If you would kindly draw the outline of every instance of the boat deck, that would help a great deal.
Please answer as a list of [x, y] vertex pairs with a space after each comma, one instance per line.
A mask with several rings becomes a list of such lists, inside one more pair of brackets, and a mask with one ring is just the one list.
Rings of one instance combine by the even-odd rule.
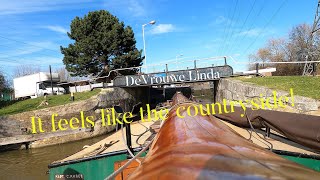
[[[122, 132], [121, 134], [121, 129], [111, 134], [106, 138], [92, 145], [88, 146], [76, 153], [64, 159], [53, 162], [54, 163], [61, 163], [66, 161], [75, 160], [83, 158], [97, 155], [115, 151], [124, 150], [126, 149], [126, 144], [125, 146], [126, 141], [123, 141]], [[132, 148], [134, 148], [141, 147], [148, 139], [153, 134], [150, 130], [150, 126], [154, 124], [156, 122], [151, 121], [149, 122], [135, 122], [131, 123], [131, 130], [132, 138], [131, 136], [132, 144]], [[123, 129], [124, 136], [125, 138], [125, 126]], [[140, 138], [138, 136], [144, 132], [145, 132]]]
[[[312, 155], [320, 155], [308, 148], [296, 143], [286, 139], [278, 133], [271, 130], [271, 134], [269, 138], [265, 139], [269, 142], [266, 142], [260, 137], [264, 137], [264, 132], [256, 129], [257, 135], [253, 130], [252, 134], [251, 141], [255, 144], [264, 148], [270, 148], [269, 141], [272, 145], [274, 150], [278, 150], [287, 151], [305, 154]], [[247, 139], [251, 138], [250, 137], [250, 133], [249, 129], [243, 128], [241, 128], [230, 123], [223, 121], [221, 121], [239, 134], [243, 137]], [[258, 137], [257, 133], [258, 134], [260, 135]]]
[[[125, 141], [124, 143], [123, 140], [121, 130], [117, 130], [119, 131], [114, 132], [104, 139], [98, 142], [83, 149], [76, 153], [61, 160], [56, 161], [52, 163], [59, 163], [67, 161], [79, 159], [105, 153], [122, 150], [126, 149]], [[253, 131], [252, 134], [251, 141], [255, 144], [264, 148], [269, 148], [268, 142], [272, 143], [273, 149], [277, 150], [288, 151], [305, 154], [312, 155], [320, 155], [313, 151], [312, 150], [286, 139], [282, 138], [278, 136], [271, 135], [270, 138], [267, 138], [268, 143], [259, 137], [263, 137], [263, 131], [256, 130], [259, 136]], [[149, 129], [155, 122], [152, 121], [148, 122], [142, 122], [144, 123], [135, 122], [131, 124], [132, 142], [132, 148], [141, 147], [145, 143], [152, 134], [152, 133]], [[242, 128], [234, 125], [225, 121], [221, 121], [244, 138], [249, 139], [250, 137], [250, 133], [248, 129]], [[146, 132], [139, 138], [139, 134], [144, 133], [142, 132]], [[276, 132], [272, 132], [272, 134], [277, 134]], [[124, 134], [125, 137], [125, 131]]]

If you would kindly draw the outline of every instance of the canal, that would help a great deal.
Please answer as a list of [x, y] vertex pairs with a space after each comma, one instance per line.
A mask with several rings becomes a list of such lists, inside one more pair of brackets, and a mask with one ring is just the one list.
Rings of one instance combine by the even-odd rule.
[[16, 150], [4, 152], [0, 152], [0, 179], [9, 180], [16, 180], [20, 179], [27, 180], [45, 180], [49, 177], [47, 173], [48, 169], [47, 165], [54, 161], [62, 159], [79, 151], [86, 145], [90, 145], [103, 139], [109, 135], [104, 135], [90, 139], [73, 142], [51, 146], [40, 148], [24, 150]]
[[[68, 143], [55, 145], [41, 148], [30, 149], [26, 150], [16, 150], [4, 152], [0, 152], [0, 179], [9, 180], [21, 180], [19, 179], [28, 180], [47, 180], [49, 177], [47, 173], [48, 171], [48, 165], [54, 161], [62, 159], [79, 151], [86, 145], [90, 145], [95, 143], [107, 137], [109, 135], [104, 135], [97, 137]], [[213, 101], [212, 91], [208, 90], [203, 90], [199, 91], [196, 91], [193, 93], [198, 102], [204, 103]]]

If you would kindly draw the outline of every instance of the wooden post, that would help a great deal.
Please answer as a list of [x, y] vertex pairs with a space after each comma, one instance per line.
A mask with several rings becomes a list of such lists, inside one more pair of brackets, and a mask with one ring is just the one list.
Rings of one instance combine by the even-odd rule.
[[51, 65], [49, 65], [50, 76], [51, 86], [52, 91], [52, 95], [54, 95], [53, 86], [52, 73], [51, 69]]

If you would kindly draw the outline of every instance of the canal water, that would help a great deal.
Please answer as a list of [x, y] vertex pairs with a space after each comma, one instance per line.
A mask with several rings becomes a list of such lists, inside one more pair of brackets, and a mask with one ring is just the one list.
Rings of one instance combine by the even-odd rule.
[[107, 137], [109, 135], [104, 135], [90, 139], [89, 139], [68, 143], [51, 146], [40, 148], [24, 150], [16, 150], [4, 152], [0, 152], [0, 179], [7, 180], [45, 180], [49, 177], [47, 173], [48, 169], [47, 165], [54, 161], [62, 159], [79, 151], [83, 148], [84, 145], [90, 145], [99, 141]]
[[[24, 150], [16, 150], [4, 152], [0, 152], [0, 180], [47, 180], [49, 177], [47, 173], [48, 169], [48, 165], [54, 161], [62, 159], [79, 151], [86, 145], [90, 145], [95, 143], [107, 137], [109, 135], [104, 135], [97, 137], [83, 140], [79, 141], [56, 145], [40, 148]], [[197, 91], [193, 94], [196, 96], [196, 99], [203, 103], [207, 101], [212, 101], [212, 99], [208, 98], [213, 96], [207, 91]]]

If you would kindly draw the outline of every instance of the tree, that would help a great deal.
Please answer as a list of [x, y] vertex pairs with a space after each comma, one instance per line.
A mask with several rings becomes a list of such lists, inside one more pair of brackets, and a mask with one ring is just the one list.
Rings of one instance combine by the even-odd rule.
[[[258, 53], [249, 55], [249, 60], [252, 62], [267, 62], [270, 55], [269, 49], [265, 48], [261, 48], [256, 52]], [[256, 68], [256, 66], [251, 64], [252, 65], [249, 65], [248, 69], [251, 70], [257, 69]], [[265, 66], [264, 64], [260, 64], [259, 67], [260, 68], [264, 68]]]
[[[319, 32], [315, 33], [313, 39], [310, 38], [311, 30], [311, 26], [306, 24], [302, 24], [292, 28], [288, 35], [290, 37], [287, 39], [280, 38], [276, 39], [270, 39], [265, 47], [259, 49], [256, 53], [249, 56], [250, 59], [256, 62], [283, 62], [304, 61], [308, 58], [315, 60], [319, 59], [320, 55], [319, 48], [319, 40], [320, 36]], [[303, 63], [299, 64], [270, 64], [269, 67], [276, 67], [278, 70], [273, 74], [278, 75], [301, 75], [303, 71], [304, 65]], [[254, 68], [251, 65], [249, 68], [250, 69]]]
[[0, 74], [0, 92], [2, 92], [5, 88], [6, 90], [6, 86], [7, 87], [5, 78], [3, 74]]
[[65, 68], [58, 68], [60, 69], [55, 69], [55, 70], [54, 72], [59, 74], [60, 80], [62, 82], [69, 82], [71, 78], [70, 79], [70, 74], [68, 72]]
[[19, 65], [21, 66], [17, 66], [14, 71], [14, 77], [19, 77], [27, 75], [34, 74], [40, 72], [40, 68], [39, 67], [35, 67], [31, 65]]
[[5, 90], [10, 90], [11, 89], [9, 85], [8, 79], [6, 77], [2, 72], [1, 70], [0, 73], [0, 92], [7, 91]]
[[85, 77], [73, 76], [63, 67], [62, 68], [58, 68], [54, 70], [54, 72], [59, 74], [60, 80], [62, 82], [69, 82], [76, 81], [87, 80], [89, 79]]
[[11, 104], [6, 102], [9, 100], [11, 100], [12, 96], [14, 91], [13, 90], [10, 86], [8, 79], [0, 69], [0, 109], [4, 106], [9, 105], [7, 104]]
[[[123, 22], [119, 22], [118, 18], [109, 13], [108, 11], [102, 10], [90, 12], [82, 18], [77, 17], [71, 21], [71, 30], [68, 34], [70, 39], [75, 41], [67, 47], [60, 47], [61, 51], [64, 56], [63, 61], [68, 71], [72, 73], [72, 76], [82, 76], [102, 74], [108, 74], [109, 71], [113, 69], [123, 68], [140, 66], [143, 59], [141, 56], [142, 51], [137, 49], [133, 31], [130, 26], [125, 26]], [[123, 74], [133, 74], [138, 70], [130, 70], [125, 72], [120, 72]]]

